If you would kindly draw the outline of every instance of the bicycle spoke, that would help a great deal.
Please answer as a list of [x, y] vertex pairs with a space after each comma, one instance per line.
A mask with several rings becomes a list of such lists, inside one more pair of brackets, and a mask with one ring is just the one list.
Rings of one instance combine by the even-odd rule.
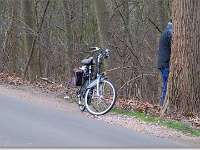
[[[100, 93], [99, 97], [97, 93], [97, 88], [89, 89], [88, 90], [86, 93], [88, 96], [89, 94], [90, 96], [90, 99], [86, 101], [85, 99], [86, 106], [86, 109], [92, 114], [97, 115], [101, 115], [106, 113], [110, 111], [115, 103], [116, 99], [116, 92], [115, 88], [112, 83], [109, 82], [111, 81], [103, 80], [99, 85], [99, 95]], [[92, 94], [91, 96], [90, 94]]]

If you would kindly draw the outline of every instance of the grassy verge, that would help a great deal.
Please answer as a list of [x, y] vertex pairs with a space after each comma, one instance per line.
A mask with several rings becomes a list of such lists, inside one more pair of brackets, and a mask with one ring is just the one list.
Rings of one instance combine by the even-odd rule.
[[178, 131], [180, 131], [184, 133], [188, 133], [192, 134], [196, 136], [200, 136], [200, 130], [195, 128], [190, 127], [189, 125], [181, 122], [176, 122], [172, 120], [168, 121], [165, 121], [160, 118], [152, 117], [148, 117], [144, 114], [137, 111], [130, 111], [122, 110], [114, 108], [113, 107], [112, 111], [118, 114], [122, 114], [130, 116], [134, 116], [141, 119], [142, 120], [146, 122], [152, 122], [160, 124], [158, 125], [166, 126], [170, 128], [174, 129]]

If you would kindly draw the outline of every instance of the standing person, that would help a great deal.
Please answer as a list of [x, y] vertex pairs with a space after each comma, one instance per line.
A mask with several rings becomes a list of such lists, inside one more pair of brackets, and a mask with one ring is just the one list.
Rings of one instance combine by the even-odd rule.
[[171, 46], [172, 32], [172, 24], [173, 23], [169, 22], [167, 27], [162, 33], [160, 37], [159, 43], [158, 58], [158, 69], [160, 70], [162, 77], [163, 82], [162, 95], [161, 105], [163, 106], [166, 93], [167, 89], [167, 83], [169, 72], [169, 66], [171, 50]]

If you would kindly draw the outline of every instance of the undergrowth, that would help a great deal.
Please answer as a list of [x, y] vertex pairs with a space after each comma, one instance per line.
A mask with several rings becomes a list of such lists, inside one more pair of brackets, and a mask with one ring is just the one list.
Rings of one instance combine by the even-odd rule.
[[180, 122], [179, 122], [172, 120], [166, 121], [160, 118], [154, 117], [149, 117], [142, 113], [137, 111], [130, 111], [124, 110], [113, 108], [112, 111], [118, 114], [122, 114], [130, 116], [134, 116], [141, 119], [142, 120], [146, 122], [152, 122], [157, 123], [162, 126], [166, 126], [172, 129], [174, 129], [178, 131], [180, 131], [184, 133], [187, 133], [192, 134], [196, 136], [200, 136], [200, 130], [194, 127], [192, 127], [188, 124]]

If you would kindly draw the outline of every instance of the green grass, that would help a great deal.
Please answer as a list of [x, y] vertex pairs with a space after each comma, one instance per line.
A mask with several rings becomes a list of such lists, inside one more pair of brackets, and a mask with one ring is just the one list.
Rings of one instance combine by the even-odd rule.
[[144, 114], [137, 111], [130, 111], [122, 110], [114, 108], [113, 107], [112, 111], [118, 114], [122, 114], [130, 116], [134, 116], [141, 119], [142, 120], [146, 122], [152, 122], [157, 123], [163, 126], [167, 126], [168, 127], [184, 133], [188, 133], [198, 136], [200, 136], [200, 130], [195, 128], [192, 128], [188, 125], [184, 123], [180, 122], [176, 122], [172, 120], [166, 121], [163, 120], [159, 118], [153, 117], [148, 117]]

